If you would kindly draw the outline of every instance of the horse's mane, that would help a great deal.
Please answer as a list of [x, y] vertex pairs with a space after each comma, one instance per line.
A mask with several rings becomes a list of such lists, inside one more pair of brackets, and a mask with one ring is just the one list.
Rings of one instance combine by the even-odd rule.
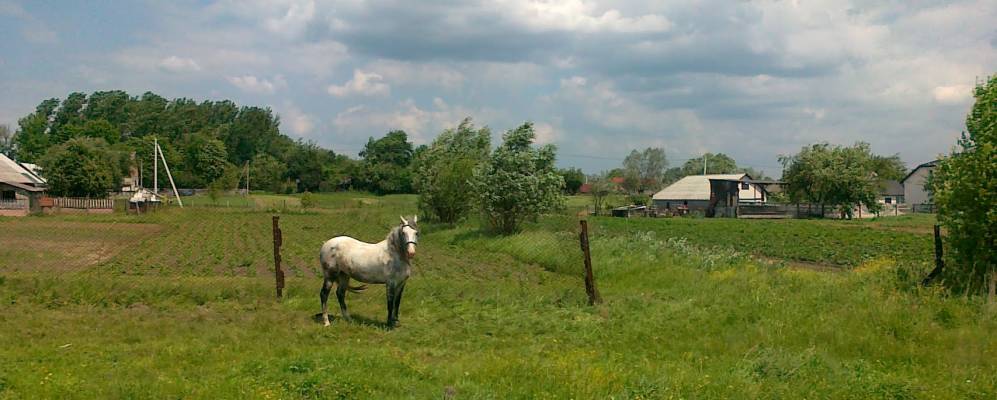
[[[389, 249], [397, 253], [399, 257], [407, 261], [408, 261], [408, 255], [406, 247], [407, 245], [404, 240], [402, 233], [402, 226], [395, 226], [389, 233], [386, 238]], [[415, 224], [410, 223], [410, 226], [414, 229], [418, 230]]]

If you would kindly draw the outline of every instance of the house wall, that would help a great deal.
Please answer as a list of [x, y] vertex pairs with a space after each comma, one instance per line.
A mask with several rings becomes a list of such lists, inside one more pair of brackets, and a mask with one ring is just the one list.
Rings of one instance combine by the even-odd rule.
[[653, 200], [654, 206], [659, 210], [663, 210], [667, 208], [673, 209], [686, 203], [689, 210], [705, 210], [709, 204], [709, 200], [666, 200], [657, 199]]
[[742, 184], [739, 189], [739, 193], [738, 197], [740, 202], [753, 202], [758, 203], [762, 202], [768, 199], [763, 199], [763, 191], [755, 185], [749, 184], [747, 189], [744, 189], [744, 185]]
[[924, 187], [925, 183], [933, 167], [921, 167], [915, 171], [903, 182], [904, 190], [904, 200], [906, 204], [930, 204], [934, 202], [930, 199], [930, 194]]

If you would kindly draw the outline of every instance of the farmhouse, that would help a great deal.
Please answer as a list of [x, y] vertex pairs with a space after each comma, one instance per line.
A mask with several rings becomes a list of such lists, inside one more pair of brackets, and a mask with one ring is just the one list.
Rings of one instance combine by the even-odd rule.
[[905, 201], [904, 185], [899, 182], [894, 180], [885, 180], [881, 182], [881, 188], [877, 201], [882, 204], [903, 204]]
[[930, 192], [925, 186], [928, 177], [939, 161], [935, 160], [921, 164], [916, 167], [905, 177], [899, 182], [902, 184], [904, 193], [903, 200], [906, 204], [910, 204], [915, 207], [920, 205], [933, 204]]
[[763, 186], [752, 183], [752, 179], [747, 173], [731, 174], [701, 175], [687, 176], [651, 196], [656, 209], [663, 210], [686, 208], [691, 211], [711, 211], [716, 207], [735, 207], [739, 204], [745, 203], [760, 204], [766, 201], [766, 192]]
[[35, 173], [32, 169], [9, 158], [5, 155], [0, 154], [0, 215], [9, 216], [21, 216], [26, 215], [32, 210], [36, 211], [40, 209], [39, 199], [45, 190], [45, 180]]

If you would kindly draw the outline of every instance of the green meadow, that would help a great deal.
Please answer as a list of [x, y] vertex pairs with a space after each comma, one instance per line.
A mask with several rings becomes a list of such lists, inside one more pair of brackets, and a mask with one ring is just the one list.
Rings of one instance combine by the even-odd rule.
[[[644, 399], [777, 398], [994, 399], [997, 392], [997, 310], [982, 301], [915, 285], [932, 266], [931, 217], [917, 216], [855, 221], [776, 221], [673, 218], [627, 220], [590, 216], [592, 259], [603, 304], [589, 307], [584, 290], [575, 209], [530, 222], [520, 234], [500, 238], [482, 232], [475, 221], [456, 226], [421, 223], [418, 253], [401, 307], [401, 327], [386, 329], [384, 287], [346, 296], [354, 321], [335, 319], [329, 328], [317, 323], [319, 284], [317, 253], [322, 242], [338, 234], [379, 242], [402, 215], [415, 214], [415, 197], [339, 193], [315, 195], [317, 207], [302, 210], [300, 197], [265, 195], [190, 198], [185, 209], [172, 207], [144, 215], [66, 215], [0, 219], [0, 398], [264, 398]], [[271, 215], [279, 215], [284, 239], [282, 255], [288, 278], [283, 301], [274, 300]], [[585, 199], [575, 198], [568, 203], [580, 208]]]

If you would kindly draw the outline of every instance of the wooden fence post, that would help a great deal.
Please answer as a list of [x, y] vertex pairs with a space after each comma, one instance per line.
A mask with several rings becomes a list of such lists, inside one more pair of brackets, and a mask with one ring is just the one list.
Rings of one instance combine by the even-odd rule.
[[942, 241], [940, 234], [940, 225], [935, 224], [934, 227], [934, 239], [935, 267], [922, 282], [922, 285], [929, 285], [936, 277], [942, 273], [944, 266]]
[[591, 262], [587, 222], [586, 220], [580, 220], [581, 229], [580, 236], [580, 243], [584, 258], [585, 278], [585, 284], [590, 306], [593, 305], [602, 303], [601, 297], [595, 285]]
[[275, 272], [276, 290], [277, 300], [282, 299], [282, 293], [284, 286], [284, 273], [281, 267], [281, 257], [280, 250], [282, 243], [282, 234], [279, 225], [279, 216], [273, 216], [273, 234], [274, 254]]

